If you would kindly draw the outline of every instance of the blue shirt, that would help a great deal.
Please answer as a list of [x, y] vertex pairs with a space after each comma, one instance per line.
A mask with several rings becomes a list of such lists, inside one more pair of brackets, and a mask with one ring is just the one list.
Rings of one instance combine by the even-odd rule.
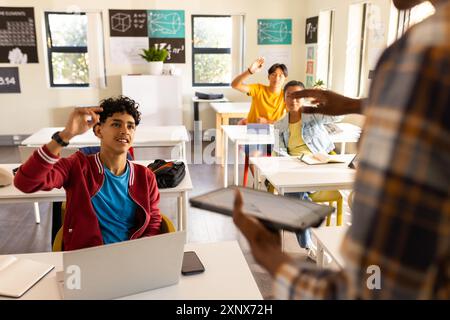
[[119, 176], [115, 176], [108, 168], [104, 167], [104, 182], [100, 190], [91, 200], [95, 211], [97, 215], [104, 243], [106, 244], [129, 240], [129, 229], [135, 225], [135, 213], [138, 205], [131, 199], [128, 193], [128, 184], [130, 172], [128, 163], [125, 172]]

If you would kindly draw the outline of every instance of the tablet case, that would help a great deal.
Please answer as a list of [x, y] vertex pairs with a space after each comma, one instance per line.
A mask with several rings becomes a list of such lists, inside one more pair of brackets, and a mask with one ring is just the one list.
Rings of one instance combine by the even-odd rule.
[[[229, 187], [220, 189], [198, 196], [190, 198], [190, 202], [191, 206], [198, 208], [223, 214], [229, 216], [233, 216], [234, 195], [235, 189], [239, 189], [242, 195], [245, 207], [244, 212], [256, 217], [269, 229], [273, 231], [284, 230], [295, 232], [299, 232], [311, 227], [318, 227], [323, 222], [324, 218], [333, 212], [334, 208], [329, 206], [320, 205], [308, 200], [302, 200], [291, 197], [273, 195], [267, 192], [254, 190], [253, 189], [236, 187]], [[259, 210], [255, 204], [246, 202], [246, 194], [258, 198], [265, 202], [270, 201], [278, 208], [272, 212], [260, 212], [262, 214], [254, 213]], [[282, 211], [293, 206], [302, 208], [302, 212], [290, 212]], [[219, 201], [221, 195], [224, 202]], [[296, 218], [292, 219], [293, 215]], [[230, 191], [232, 195], [230, 198]]]

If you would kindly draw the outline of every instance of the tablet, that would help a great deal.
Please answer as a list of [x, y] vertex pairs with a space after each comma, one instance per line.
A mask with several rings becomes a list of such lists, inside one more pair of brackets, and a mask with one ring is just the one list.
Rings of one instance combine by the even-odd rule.
[[194, 207], [219, 213], [230, 216], [232, 216], [235, 196], [235, 188], [239, 189], [243, 198], [243, 212], [257, 218], [267, 227], [272, 230], [285, 230], [294, 232], [298, 232], [310, 227], [317, 227], [322, 223], [323, 219], [333, 212], [334, 208], [329, 206], [321, 205], [315, 203], [307, 200], [301, 200], [293, 197], [279, 196], [263, 191], [259, 191], [247, 188], [235, 187], [230, 187], [217, 190], [198, 196], [190, 198], [190, 204]]

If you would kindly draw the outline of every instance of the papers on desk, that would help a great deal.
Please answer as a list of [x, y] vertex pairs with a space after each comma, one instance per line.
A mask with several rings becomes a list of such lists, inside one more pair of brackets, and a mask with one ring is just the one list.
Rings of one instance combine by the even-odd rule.
[[303, 154], [302, 156], [298, 157], [298, 159], [310, 165], [322, 164], [333, 163], [343, 163], [347, 162], [343, 160], [342, 159], [339, 155], [328, 155], [317, 153], [318, 154], [308, 155]]
[[55, 267], [55, 266], [47, 264], [13, 256], [0, 256], [0, 295], [17, 298], [21, 296]]

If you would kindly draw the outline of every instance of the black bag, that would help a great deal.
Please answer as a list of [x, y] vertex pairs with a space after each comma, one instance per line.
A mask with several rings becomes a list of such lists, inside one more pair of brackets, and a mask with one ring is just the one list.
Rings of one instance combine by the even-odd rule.
[[185, 170], [185, 164], [181, 161], [175, 161], [177, 162], [171, 161], [167, 162], [161, 159], [158, 159], [151, 163], [147, 167], [152, 170], [156, 177], [158, 188], [171, 188], [175, 187], [184, 179], [186, 171]]

